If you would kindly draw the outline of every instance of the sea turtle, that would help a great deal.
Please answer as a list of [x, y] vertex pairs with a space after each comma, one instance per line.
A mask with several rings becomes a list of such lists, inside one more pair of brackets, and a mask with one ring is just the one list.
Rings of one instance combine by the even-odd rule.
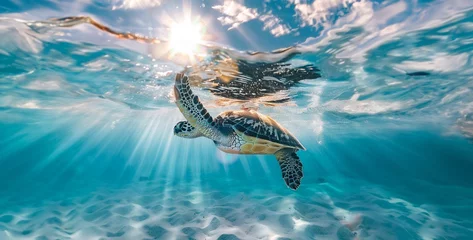
[[176, 124], [174, 128], [174, 134], [180, 137], [187, 138], [194, 138], [203, 136], [213, 140], [217, 147], [224, 152], [236, 154], [274, 154], [278, 161], [282, 171], [282, 176], [288, 187], [295, 190], [299, 187], [303, 174], [303, 168], [300, 160], [296, 153], [299, 150], [305, 150], [304, 146], [286, 129], [270, 117], [264, 115], [253, 110], [226, 111], [222, 113], [214, 119], [210, 115], [198, 98], [192, 91], [189, 84], [188, 77], [182, 73], [178, 73], [175, 79], [174, 92], [177, 106], [188, 121], [182, 121]]

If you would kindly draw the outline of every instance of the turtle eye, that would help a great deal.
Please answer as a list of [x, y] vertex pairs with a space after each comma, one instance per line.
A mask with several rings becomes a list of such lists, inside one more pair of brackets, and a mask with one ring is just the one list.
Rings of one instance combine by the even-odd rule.
[[181, 125], [183, 124], [179, 123], [174, 127], [174, 133], [176, 134], [182, 131], [181, 129]]

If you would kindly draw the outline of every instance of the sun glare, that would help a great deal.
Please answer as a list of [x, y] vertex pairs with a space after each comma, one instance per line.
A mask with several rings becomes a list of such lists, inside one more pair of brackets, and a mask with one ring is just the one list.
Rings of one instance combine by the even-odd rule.
[[197, 51], [198, 47], [202, 40], [202, 33], [201, 35], [202, 28], [200, 24], [189, 22], [179, 23], [174, 24], [171, 28], [170, 37], [170, 44], [171, 50], [175, 53], [182, 53], [190, 55], [194, 54]]

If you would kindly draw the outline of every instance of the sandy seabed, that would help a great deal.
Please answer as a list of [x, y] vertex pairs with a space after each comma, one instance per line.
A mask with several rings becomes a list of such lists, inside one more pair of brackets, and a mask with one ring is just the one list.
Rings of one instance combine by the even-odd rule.
[[[355, 190], [343, 191], [343, 186], [322, 181], [304, 186], [295, 192], [278, 185], [270, 186], [256, 183], [252, 184], [229, 181], [207, 186], [199, 180], [184, 183], [170, 184], [163, 180], [138, 182], [123, 187], [98, 189], [88, 194], [76, 194], [76, 196], [58, 196], [33, 202], [7, 206], [5, 211], [0, 212], [0, 239], [178, 239], [373, 239], [468, 239], [473, 233], [469, 227], [473, 221], [442, 217], [435, 213], [441, 211], [434, 206], [414, 204], [400, 198], [389, 197], [387, 193], [379, 188], [350, 184]], [[14, 200], [3, 200], [5, 204]]]

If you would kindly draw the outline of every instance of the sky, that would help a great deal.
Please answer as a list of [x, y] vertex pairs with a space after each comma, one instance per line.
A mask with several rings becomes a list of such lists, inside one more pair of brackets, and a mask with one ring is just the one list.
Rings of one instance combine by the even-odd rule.
[[428, 24], [432, 25], [439, 19], [450, 17], [459, 11], [473, 7], [473, 2], [468, 0], [282, 0], [164, 0], [2, 0], [0, 4], [0, 15], [28, 20], [41, 20], [71, 16], [89, 16], [114, 29], [165, 39], [169, 38], [171, 22], [181, 22], [187, 20], [200, 23], [205, 31], [204, 38], [208, 42], [230, 47], [238, 50], [267, 51], [288, 47], [307, 42], [326, 34], [333, 29], [351, 28], [355, 26], [362, 26], [366, 32], [373, 33], [376, 38], [424, 27]]
[[310, 37], [317, 37], [323, 29], [330, 27], [337, 19], [353, 10], [360, 11], [364, 8], [371, 9], [379, 5], [387, 5], [389, 1], [381, 3], [365, 0], [321, 0], [313, 1], [291, 0], [272, 1], [266, 0], [257, 1], [241, 0], [183, 0], [179, 1], [165, 0], [79, 0], [73, 1], [65, 0], [1, 0], [0, 14], [21, 14], [21, 18], [40, 20], [55, 17], [61, 17], [83, 15], [90, 16], [109, 26], [122, 31], [129, 31], [166, 39], [169, 20], [179, 21], [188, 17], [191, 21], [200, 21], [205, 26], [206, 34], [206, 40], [229, 46], [241, 50], [267, 51], [290, 46], [303, 42]]

